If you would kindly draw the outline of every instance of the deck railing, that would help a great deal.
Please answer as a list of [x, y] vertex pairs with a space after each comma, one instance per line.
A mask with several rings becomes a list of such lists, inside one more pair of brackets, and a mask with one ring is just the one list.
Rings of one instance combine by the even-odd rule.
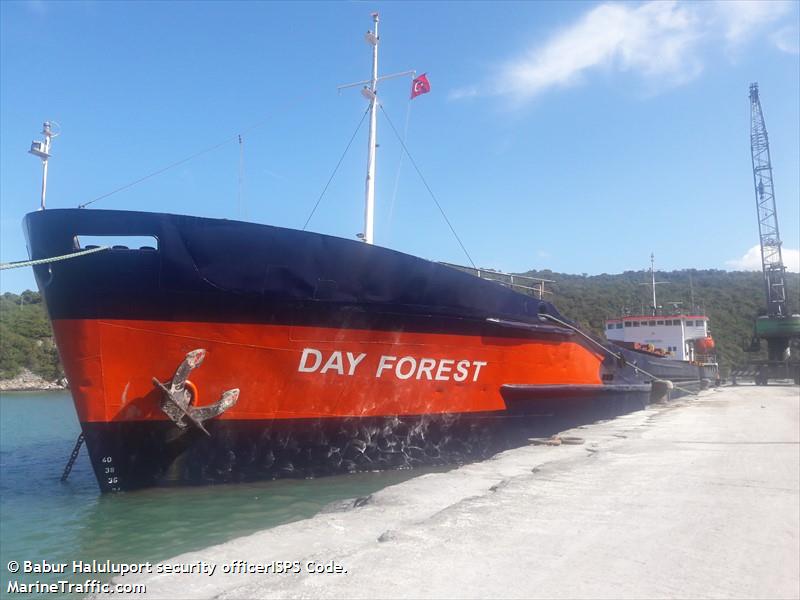
[[521, 290], [540, 299], [546, 294], [552, 294], [552, 292], [545, 289], [545, 284], [550, 283], [554, 283], [554, 280], [550, 280], [521, 275], [512, 274], [490, 269], [482, 269], [476, 268], [444, 262], [439, 263], [473, 275], [485, 280], [492, 281], [509, 288]]

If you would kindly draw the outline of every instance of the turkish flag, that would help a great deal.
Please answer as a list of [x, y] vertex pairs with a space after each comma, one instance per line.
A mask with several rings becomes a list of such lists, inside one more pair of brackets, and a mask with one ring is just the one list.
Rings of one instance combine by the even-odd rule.
[[422, 94], [428, 93], [432, 90], [429, 82], [425, 73], [416, 78], [412, 81], [411, 98], [412, 99]]

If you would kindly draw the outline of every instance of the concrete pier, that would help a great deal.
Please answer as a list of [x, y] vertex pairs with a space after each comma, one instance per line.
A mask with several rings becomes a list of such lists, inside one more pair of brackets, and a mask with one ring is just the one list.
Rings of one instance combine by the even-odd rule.
[[[800, 598], [800, 388], [740, 386], [708, 391], [608, 421], [570, 430], [562, 436], [583, 439], [583, 444], [531, 445], [450, 472], [424, 475], [355, 502], [345, 503], [317, 516], [166, 561], [170, 563], [208, 562], [218, 565], [214, 576], [165, 575], [129, 576], [116, 581], [145, 583], [150, 597], [211, 598], [687, 598]], [[223, 567], [236, 561], [265, 565], [273, 561], [301, 561], [300, 574], [223, 574]], [[344, 573], [309, 573], [308, 562], [338, 565]]]

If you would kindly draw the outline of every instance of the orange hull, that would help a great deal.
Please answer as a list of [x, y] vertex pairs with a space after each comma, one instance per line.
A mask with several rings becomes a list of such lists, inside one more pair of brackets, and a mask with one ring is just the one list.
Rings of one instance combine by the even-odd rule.
[[190, 376], [199, 392], [199, 406], [215, 402], [226, 389], [240, 388], [239, 402], [219, 419], [258, 420], [486, 412], [506, 408], [499, 390], [504, 383], [601, 385], [600, 366], [603, 357], [572, 341], [512, 338], [277, 325], [115, 320], [82, 320], [60, 319], [52, 323], [81, 422], [138, 421], [167, 419], [159, 407], [161, 393], [153, 386], [152, 377], [167, 381], [187, 352], [201, 347], [208, 351], [206, 362]]

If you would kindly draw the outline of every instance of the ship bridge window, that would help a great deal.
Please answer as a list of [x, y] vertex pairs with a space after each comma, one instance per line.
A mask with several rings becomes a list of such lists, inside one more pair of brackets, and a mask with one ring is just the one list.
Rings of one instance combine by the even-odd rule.
[[634, 321], [633, 323], [633, 327], [639, 327], [640, 325], [641, 324], [637, 321]]
[[656, 320], [656, 325], [664, 325], [664, 321], [662, 320], [658, 320], [657, 322]]
[[616, 325], [616, 329], [620, 329], [623, 328], [623, 324], [621, 323], [617, 323]]
[[631, 327], [632, 325], [632, 323], [630, 322], [625, 322], [624, 325], [624, 327]]
[[688, 321], [687, 319], [686, 324], [686, 326], [689, 327], [693, 327], [694, 325], [694, 321]]
[[649, 320], [648, 325], [652, 327], [653, 326], [655, 326], [656, 322], [654, 321], [650, 321]]
[[77, 235], [74, 239], [74, 247], [76, 250], [97, 248], [100, 247], [109, 247], [113, 250], [129, 250], [154, 251], [158, 250], [158, 239], [153, 236], [137, 236], [105, 235], [101, 236], [93, 235]]
[[614, 329], [614, 325], [613, 323], [609, 323], [607, 326], [607, 329], [612, 330], [610, 329]]

